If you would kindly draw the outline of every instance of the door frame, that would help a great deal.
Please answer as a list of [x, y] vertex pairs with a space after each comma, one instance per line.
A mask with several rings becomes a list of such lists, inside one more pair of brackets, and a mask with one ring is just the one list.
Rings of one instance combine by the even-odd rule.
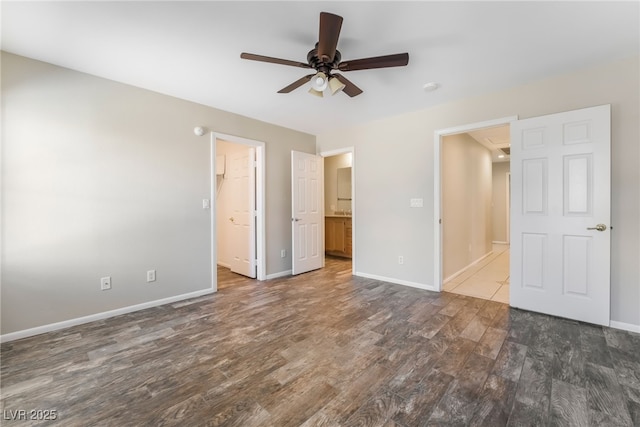
[[256, 157], [256, 262], [257, 280], [261, 281], [266, 280], [266, 264], [265, 211], [265, 142], [223, 133], [212, 131], [210, 140], [211, 148], [211, 157], [210, 161], [211, 167], [211, 239], [212, 273], [212, 285], [215, 291], [217, 291], [217, 238], [216, 222], [217, 218], [216, 212], [217, 208], [216, 196], [216, 144], [218, 140], [222, 140], [232, 143], [250, 146], [255, 148]]
[[[352, 203], [351, 209], [352, 213], [351, 217], [352, 223], [352, 256], [351, 260], [352, 266], [352, 275], [356, 275], [356, 254], [357, 248], [355, 243], [356, 231], [356, 198], [355, 175], [356, 162], [355, 153], [355, 147], [351, 146], [352, 147], [347, 147], [333, 150], [323, 151], [318, 154], [323, 158], [330, 157], [338, 155], [350, 153], [352, 161], [351, 172], [351, 198], [352, 196], [351, 205]], [[323, 198], [322, 207], [323, 216], [325, 215], [324, 206], [325, 208], [324, 199], [325, 190], [324, 187], [324, 180], [322, 183], [322, 194]], [[323, 236], [322, 240], [323, 250], [324, 252], [325, 237], [324, 235], [326, 231], [324, 226], [323, 229]]]
[[[506, 203], [506, 243], [510, 245], [510, 226], [511, 220], [510, 222], [511, 205], [510, 207], [511, 199], [511, 173], [510, 171], [505, 174], [506, 186], [505, 184], [506, 189], [506, 193], [505, 197]], [[511, 162], [509, 158], [509, 163]]]
[[443, 246], [442, 237], [442, 212], [441, 208], [442, 204], [441, 183], [442, 179], [441, 170], [441, 157], [443, 137], [467, 132], [480, 129], [499, 126], [509, 124], [513, 121], [518, 120], [518, 116], [514, 115], [492, 120], [462, 125], [454, 127], [436, 130], [434, 133], [434, 286], [434, 290], [440, 292], [443, 286], [442, 267], [443, 262], [442, 251]]

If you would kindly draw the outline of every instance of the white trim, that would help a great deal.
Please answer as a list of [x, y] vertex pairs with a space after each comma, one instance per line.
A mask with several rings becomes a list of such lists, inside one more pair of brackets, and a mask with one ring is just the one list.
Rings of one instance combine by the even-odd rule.
[[[506, 189], [506, 219], [505, 224], [506, 222], [506, 244], [510, 244], [510, 205], [511, 201], [510, 199], [511, 183], [510, 179], [511, 175], [510, 170], [505, 176], [506, 181], [505, 185]], [[510, 161], [509, 159], [509, 169], [510, 167]]]
[[231, 267], [231, 265], [227, 263], [218, 261], [217, 264], [217, 265], [221, 267], [230, 269]]
[[437, 289], [433, 286], [421, 283], [408, 281], [400, 279], [392, 278], [360, 272], [357, 272], [353, 275], [360, 277], [368, 278], [385, 282], [407, 286], [424, 290], [435, 291]]
[[[352, 186], [351, 193], [352, 197], [351, 204], [352, 234], [352, 255], [351, 259], [352, 263], [352, 275], [356, 275], [356, 255], [357, 249], [356, 244], [356, 197], [355, 174], [356, 161], [355, 158], [355, 147], [352, 146], [338, 149], [320, 152], [319, 155], [324, 158], [349, 153], [351, 154], [351, 180]], [[324, 181], [323, 179], [322, 186], [323, 184], [323, 189], [322, 193], [324, 199]], [[323, 213], [324, 215], [324, 200], [323, 198], [322, 205]], [[324, 236], [324, 226], [323, 229], [323, 246], [325, 241]]]
[[338, 149], [323, 151], [319, 153], [318, 154], [323, 157], [328, 157], [335, 156], [347, 153], [353, 153], [355, 150], [353, 146], [349, 147], [346, 147]]
[[610, 327], [616, 329], [628, 331], [638, 333], [640, 333], [640, 325], [631, 324], [622, 322], [615, 321], [611, 320], [610, 323]]
[[158, 300], [147, 302], [108, 311], [45, 325], [6, 334], [0, 336], [0, 342], [6, 342], [24, 338], [92, 322], [153, 307], [159, 306], [175, 302], [198, 297], [205, 295], [214, 293], [215, 289], [206, 289], [185, 294], [165, 298]]
[[489, 252], [479, 258], [448, 277], [444, 279], [443, 278], [443, 283], [445, 283], [449, 281], [463, 273], [470, 268], [474, 267], [475, 266], [482, 261], [493, 254], [493, 251], [489, 251]]
[[[223, 133], [212, 131], [212, 143], [213, 147], [212, 168], [213, 178], [215, 181], [215, 142], [218, 140], [255, 147], [256, 151], [256, 209], [257, 213], [256, 230], [256, 248], [257, 270], [257, 280], [263, 281], [267, 279], [266, 268], [266, 238], [265, 234], [266, 226], [265, 219], [266, 211], [265, 190], [266, 192], [265, 151], [265, 142]], [[216, 206], [212, 202], [212, 245], [215, 248], [217, 242], [215, 234], [215, 224]], [[217, 286], [217, 271], [215, 271], [215, 266], [217, 262], [217, 255], [214, 251], [211, 255], [216, 255], [212, 259], [212, 264], [216, 280], [216, 288]]]
[[492, 241], [492, 244], [496, 244], [509, 245], [509, 242], [503, 241]]
[[209, 203], [211, 227], [210, 233], [211, 245], [210, 251], [211, 261], [211, 286], [213, 291], [217, 293], [217, 239], [216, 215], [215, 215], [217, 206], [216, 175], [216, 136], [212, 131], [210, 134], [210, 190], [210, 203]]
[[442, 277], [442, 226], [440, 222], [442, 217], [441, 206], [441, 151], [442, 137], [467, 132], [478, 129], [493, 127], [508, 124], [518, 119], [517, 115], [493, 120], [463, 125], [455, 127], [436, 130], [434, 133], [434, 281], [433, 290], [437, 291], [441, 291], [443, 282]]
[[271, 274], [270, 274], [266, 276], [266, 280], [269, 280], [278, 278], [282, 277], [291, 276], [292, 274], [292, 270], [288, 270], [280, 272]]

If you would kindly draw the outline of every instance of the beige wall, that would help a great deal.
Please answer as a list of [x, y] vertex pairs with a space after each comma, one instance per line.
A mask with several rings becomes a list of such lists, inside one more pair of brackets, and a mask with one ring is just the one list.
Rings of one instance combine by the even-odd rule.
[[509, 224], [507, 216], [507, 179], [506, 175], [510, 170], [510, 162], [494, 162], [492, 166], [492, 240], [495, 242], [503, 243], [508, 241], [508, 228]]
[[[291, 270], [291, 258], [280, 258], [281, 248], [291, 253], [290, 150], [315, 153], [315, 137], [223, 111], [2, 52], [2, 210], [1, 333], [6, 334], [211, 289], [212, 250], [210, 210], [202, 210], [202, 199], [210, 198], [210, 137], [196, 137], [192, 129], [198, 125], [226, 134], [264, 141], [266, 164], [266, 274]], [[112, 276], [112, 290], [100, 291], [100, 277]], [[146, 270], [157, 270], [157, 282], [146, 283]]]
[[[358, 193], [355, 209], [357, 225], [355, 239], [358, 250], [354, 260], [358, 273], [431, 286], [434, 282], [434, 131], [516, 115], [526, 118], [605, 104], [612, 104], [612, 221], [611, 274], [611, 316], [614, 321], [640, 326], [640, 192], [640, 134], [638, 125], [640, 113], [640, 70], [638, 56], [588, 69], [581, 70], [506, 90], [383, 119], [352, 127], [328, 132], [317, 137], [318, 150], [322, 152], [354, 146], [357, 159], [356, 178]], [[411, 197], [424, 197], [424, 209], [410, 209], [408, 202]], [[397, 255], [405, 254], [404, 265], [397, 265]]]
[[458, 134], [444, 137], [442, 141], [441, 161], [442, 179], [442, 214], [443, 278], [448, 278], [477, 261], [492, 250], [491, 237], [491, 156], [489, 151], [467, 134]]
[[343, 154], [337, 155], [324, 158], [324, 186], [325, 208], [325, 213], [330, 214], [334, 212], [338, 209], [350, 210], [350, 203], [345, 201], [338, 201], [337, 192], [337, 169], [339, 168], [352, 167], [352, 157], [351, 153], [345, 153]]

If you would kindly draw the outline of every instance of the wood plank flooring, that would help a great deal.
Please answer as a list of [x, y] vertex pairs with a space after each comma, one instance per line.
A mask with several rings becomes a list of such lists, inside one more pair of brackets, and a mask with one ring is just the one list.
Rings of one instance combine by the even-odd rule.
[[[299, 276], [256, 283], [221, 268], [219, 293], [3, 344], [1, 348], [1, 385], [2, 425], [117, 426], [433, 426], [640, 426], [640, 335], [513, 309], [501, 303], [448, 293], [437, 293], [351, 276], [350, 262], [329, 257], [326, 268]], [[56, 420], [19, 420], [23, 409], [29, 418], [32, 410], [56, 410]]]

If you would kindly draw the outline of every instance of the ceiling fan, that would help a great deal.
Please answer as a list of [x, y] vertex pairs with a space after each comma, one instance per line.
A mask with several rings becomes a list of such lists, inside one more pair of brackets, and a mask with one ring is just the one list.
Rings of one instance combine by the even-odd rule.
[[337, 15], [325, 12], [320, 12], [319, 40], [314, 49], [308, 52], [306, 63], [241, 52], [241, 58], [245, 59], [304, 68], [315, 69], [315, 73], [307, 75], [278, 91], [278, 93], [288, 93], [310, 81], [313, 83], [309, 92], [318, 96], [322, 96], [325, 89], [329, 87], [333, 95], [341, 90], [351, 97], [361, 94], [362, 90], [342, 75], [334, 72], [336, 70], [344, 72], [351, 71], [404, 66], [408, 65], [409, 53], [403, 53], [345, 61], [341, 60], [341, 53], [337, 50], [337, 46], [343, 18]]

